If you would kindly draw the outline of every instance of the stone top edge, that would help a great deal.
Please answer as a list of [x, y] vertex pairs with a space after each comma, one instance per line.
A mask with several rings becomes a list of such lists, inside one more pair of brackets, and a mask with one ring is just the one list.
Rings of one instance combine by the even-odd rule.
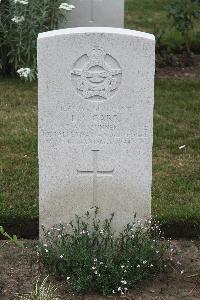
[[108, 27], [78, 27], [76, 28], [71, 28], [55, 30], [39, 33], [38, 38], [39, 39], [54, 37], [64, 35], [76, 34], [89, 33], [103, 33], [114, 34], [125, 35], [130, 36], [143, 38], [155, 41], [155, 36], [152, 34], [151, 34], [144, 32], [134, 30], [118, 28]]

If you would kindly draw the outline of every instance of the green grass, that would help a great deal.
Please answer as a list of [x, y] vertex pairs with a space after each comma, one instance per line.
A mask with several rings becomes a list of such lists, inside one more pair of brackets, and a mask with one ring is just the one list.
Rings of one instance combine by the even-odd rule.
[[[154, 121], [153, 175], [153, 214], [158, 216], [158, 219], [166, 223], [180, 222], [196, 224], [200, 226], [200, 205], [199, 196], [200, 194], [199, 167], [200, 156], [199, 151], [199, 122], [200, 100], [200, 82], [191, 80], [183, 81], [162, 80], [156, 82], [156, 93]], [[0, 146], [1, 155], [0, 160], [0, 186], [1, 193], [0, 198], [0, 223], [9, 222], [13, 222], [16, 220], [37, 220], [38, 216], [38, 178], [37, 155], [37, 91], [36, 84], [24, 83], [18, 80], [10, 79], [0, 79], [0, 99], [1, 103], [0, 118], [1, 121]], [[182, 145], [187, 145], [183, 150], [178, 149]]]
[[[167, 45], [173, 48], [180, 47], [183, 43], [183, 39], [180, 33], [175, 30], [172, 26], [172, 22], [168, 19], [165, 7], [174, 0], [126, 0], [125, 11], [125, 26], [126, 28], [144, 31], [151, 33], [155, 33], [158, 29], [165, 30], [165, 34], [163, 35], [162, 42]], [[191, 33], [191, 42], [196, 44], [196, 43], [200, 44], [200, 39], [199, 35], [200, 31], [200, 22], [196, 22], [194, 30]]]
[[[200, 224], [200, 186], [199, 167], [200, 155], [199, 151], [200, 145], [199, 127], [200, 97], [200, 81], [176, 81], [164, 80], [157, 83], [154, 122], [154, 149], [153, 172], [153, 212], [162, 220], [166, 222], [172, 222], [176, 220], [180, 222], [195, 222]], [[182, 150], [178, 147], [182, 145], [187, 145]]]
[[38, 216], [38, 202], [37, 198], [38, 192], [37, 159], [37, 131], [36, 86], [32, 84], [25, 84], [18, 80], [0, 80], [0, 103], [1, 107], [0, 112], [0, 118], [1, 122], [0, 131], [0, 150], [1, 154], [0, 161], [0, 188], [1, 192], [0, 197], [0, 221], [12, 220], [18, 218], [33, 219]]

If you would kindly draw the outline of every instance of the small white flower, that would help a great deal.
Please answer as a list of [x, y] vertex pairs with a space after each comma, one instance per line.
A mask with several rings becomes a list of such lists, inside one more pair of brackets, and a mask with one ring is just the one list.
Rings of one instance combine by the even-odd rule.
[[45, 252], [48, 253], [48, 249], [45, 249]]
[[27, 5], [28, 4], [28, 0], [14, 0], [14, 3], [17, 4], [18, 3], [23, 5]]
[[45, 247], [49, 246], [47, 244], [43, 244], [44, 248]]
[[102, 230], [101, 228], [100, 233], [103, 234], [104, 232], [103, 228]]
[[121, 291], [121, 287], [118, 287], [118, 291]]
[[100, 262], [100, 265], [103, 265], [103, 262]]
[[114, 289], [112, 292], [114, 295], [116, 293]]
[[180, 274], [182, 275], [184, 272], [184, 270], [181, 270]]
[[18, 17], [20, 16], [14, 16], [11, 20], [16, 23], [18, 24], [19, 23], [23, 22], [25, 20], [24, 16]]
[[87, 232], [84, 230], [83, 229], [80, 233], [82, 236], [82, 234], [86, 234]]
[[61, 260], [64, 256], [65, 255], [60, 255]]
[[27, 78], [31, 72], [31, 69], [29, 68], [21, 68], [17, 70], [17, 72], [21, 78], [22, 77]]
[[122, 270], [125, 266], [123, 265], [121, 265]]
[[145, 260], [144, 259], [143, 264], [146, 264], [148, 262]]
[[186, 145], [183, 145], [179, 146], [179, 148], [180, 150], [186, 147]]
[[127, 291], [128, 291], [128, 288], [125, 287], [124, 290]]
[[126, 280], [122, 280], [121, 283], [125, 285], [127, 284], [127, 281]]
[[151, 264], [150, 267], [153, 267], [153, 264]]
[[97, 268], [94, 266], [91, 268], [94, 270]]
[[75, 7], [74, 5], [70, 5], [70, 4], [63, 2], [65, 3], [61, 3], [59, 7], [59, 9], [61, 9], [69, 11], [73, 10]]
[[69, 278], [71, 277], [67, 277], [67, 280], [71, 279]]
[[97, 271], [93, 271], [95, 272], [93, 273], [97, 275], [99, 273]]
[[98, 260], [95, 258], [94, 261], [95, 262]]
[[140, 265], [137, 265], [137, 268], [140, 268]]
[[159, 252], [157, 249], [156, 251], [157, 255]]
[[59, 233], [58, 238], [61, 238], [61, 235]]

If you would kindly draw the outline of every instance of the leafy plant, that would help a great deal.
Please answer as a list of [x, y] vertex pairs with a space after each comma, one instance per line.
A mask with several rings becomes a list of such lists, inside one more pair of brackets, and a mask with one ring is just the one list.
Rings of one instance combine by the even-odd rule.
[[44, 238], [39, 247], [39, 252], [43, 261], [48, 267], [50, 272], [64, 277], [74, 290], [79, 292], [94, 291], [104, 294], [120, 292], [122, 295], [126, 294], [128, 288], [133, 287], [135, 283], [148, 276], [159, 271], [164, 270], [166, 261], [165, 256], [169, 249], [169, 241], [164, 240], [161, 236], [161, 232], [157, 223], [152, 226], [152, 221], [138, 222], [134, 221], [126, 226], [126, 228], [118, 235], [113, 232], [112, 227], [113, 214], [110, 218], [102, 221], [98, 218], [98, 210], [96, 207], [93, 213], [88, 212], [82, 217], [76, 216], [75, 220], [66, 226], [61, 224], [49, 230], [43, 229]]
[[64, 18], [68, 15], [63, 13], [74, 8], [66, 3], [62, 3], [62, 0], [2, 0], [0, 3], [0, 71], [4, 74], [13, 74], [18, 70], [19, 76], [30, 80], [36, 78], [36, 49], [38, 33], [58, 28], [59, 19]]
[[193, 29], [195, 20], [199, 19], [200, 17], [200, 1], [198, 0], [174, 0], [166, 7], [168, 15], [172, 20], [173, 24], [177, 31], [179, 31], [182, 35], [184, 39], [185, 47], [187, 55], [190, 56], [190, 31]]
[[48, 277], [47, 277], [42, 281], [41, 285], [38, 281], [35, 288], [35, 289], [32, 293], [19, 296], [18, 297], [17, 299], [20, 300], [57, 300], [61, 299], [56, 295], [57, 288], [51, 284], [52, 283], [47, 284]]
[[3, 227], [1, 225], [0, 228], [0, 234], [1, 234], [5, 237], [11, 241], [17, 246], [21, 248], [25, 248], [24, 247], [23, 243], [18, 240], [16, 235], [11, 236], [7, 233], [5, 231]]
[[156, 51], [158, 52], [162, 50], [162, 45], [163, 47], [162, 40], [165, 33], [165, 29], [159, 27], [155, 25], [154, 26], [154, 30], [153, 32], [155, 36], [156, 42]]

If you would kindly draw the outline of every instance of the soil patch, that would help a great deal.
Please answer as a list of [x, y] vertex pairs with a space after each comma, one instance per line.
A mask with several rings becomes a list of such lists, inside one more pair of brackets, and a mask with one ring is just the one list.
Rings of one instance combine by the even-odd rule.
[[184, 80], [191, 79], [200, 79], [200, 55], [194, 55], [192, 61], [193, 61], [191, 65], [183, 67], [176, 67], [172, 66], [158, 67], [156, 70], [156, 78], [161, 79], [186, 79]]
[[[174, 255], [176, 261], [178, 262], [174, 268], [169, 272], [160, 274], [159, 276], [155, 276], [136, 285], [134, 289], [130, 290], [126, 298], [126, 299], [137, 300], [142, 299], [149, 300], [158, 299], [156, 300], [167, 299], [172, 300], [176, 299], [195, 300], [200, 299], [200, 240], [173, 240], [172, 243], [174, 247], [175, 254]], [[17, 294], [26, 293], [30, 292], [39, 278], [43, 278], [47, 275], [38, 261], [36, 250], [37, 241], [26, 240], [25, 242], [28, 248], [23, 250], [16, 247], [10, 242], [4, 241], [0, 241], [0, 300], [12, 300], [16, 299]], [[53, 277], [49, 277], [50, 281], [58, 286], [58, 292], [60, 295], [62, 300], [72, 299], [76, 300], [80, 299], [84, 300], [105, 299], [119, 299], [121, 296], [113, 295], [106, 297], [102, 297], [95, 294], [80, 295], [70, 292], [69, 288], [65, 282], [62, 282]], [[183, 274], [180, 273], [184, 270]]]

